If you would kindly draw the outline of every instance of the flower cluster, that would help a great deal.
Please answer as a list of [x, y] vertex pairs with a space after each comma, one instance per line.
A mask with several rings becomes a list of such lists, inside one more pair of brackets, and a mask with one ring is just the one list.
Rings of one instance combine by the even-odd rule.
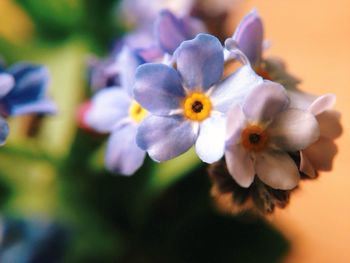
[[[264, 45], [262, 20], [255, 9], [244, 17], [232, 36], [226, 39], [225, 45], [207, 30], [203, 22], [187, 14], [177, 15], [168, 10], [161, 10], [155, 19], [149, 19], [122, 39], [118, 51], [113, 53], [113, 63], [106, 63], [105, 72], [111, 73], [115, 81], [101, 81], [106, 85], [96, 93], [84, 118], [85, 123], [98, 132], [110, 133], [105, 160], [107, 168], [114, 172], [126, 175], [134, 174], [143, 163], [146, 153], [157, 162], [170, 160], [189, 150], [193, 145], [198, 156], [202, 161], [211, 165], [210, 174], [213, 184], [213, 195], [219, 199], [227, 194], [235, 204], [242, 205], [251, 200], [264, 211], [272, 211], [275, 205], [284, 206], [288, 200], [289, 192], [297, 187], [300, 179], [306, 176], [314, 178], [319, 170], [330, 169], [334, 154], [330, 154], [328, 150], [333, 141], [340, 133], [339, 114], [331, 109], [335, 101], [335, 95], [327, 94], [319, 97], [307, 94], [298, 89], [299, 80], [287, 73], [285, 65], [279, 60], [265, 59], [263, 55]], [[147, 41], [137, 41], [147, 37]]]

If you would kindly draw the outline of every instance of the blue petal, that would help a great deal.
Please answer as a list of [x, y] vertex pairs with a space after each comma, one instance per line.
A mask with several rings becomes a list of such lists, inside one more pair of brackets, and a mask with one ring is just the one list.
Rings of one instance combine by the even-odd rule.
[[143, 107], [154, 114], [161, 115], [167, 115], [172, 110], [180, 108], [181, 99], [185, 96], [185, 92], [181, 84], [180, 75], [172, 68], [163, 64], [145, 64], [138, 67], [135, 78], [134, 97]]
[[112, 172], [124, 175], [131, 175], [135, 173], [143, 164], [146, 153], [137, 146], [136, 141], [136, 137], [137, 127], [133, 125], [124, 125], [112, 133], [108, 140], [105, 158], [105, 162], [107, 169]]
[[10, 92], [13, 87], [15, 82], [13, 77], [9, 74], [4, 73], [0, 73], [0, 98], [4, 97], [6, 95]]
[[24, 105], [45, 99], [46, 99], [46, 91], [48, 87], [49, 78], [49, 74], [47, 68], [42, 66], [22, 63], [15, 65], [8, 70], [9, 73], [12, 74], [15, 79], [15, 85], [11, 91], [3, 98], [2, 98], [0, 102], [9, 114], [13, 114], [14, 109], [19, 106]]
[[194, 144], [198, 134], [195, 133], [191, 123], [180, 117], [172, 116], [174, 117], [162, 117], [151, 115], [144, 120], [140, 125], [137, 135], [137, 144], [143, 149], [147, 151], [151, 158], [157, 161], [164, 161], [172, 159], [185, 152]]
[[144, 63], [144, 61], [138, 56], [132, 50], [126, 46], [124, 46], [121, 51], [117, 58], [117, 64], [122, 88], [124, 88], [129, 94], [131, 98], [132, 96], [132, 90], [134, 83], [136, 70], [138, 66]]
[[211, 87], [214, 84], [219, 81], [223, 73], [224, 63], [223, 48], [220, 42], [216, 37], [206, 34], [198, 34], [195, 39], [182, 42], [179, 48], [175, 51], [174, 55], [177, 63], [177, 68], [182, 78], [185, 87], [195, 91], [197, 89], [205, 91]]
[[113, 129], [122, 119], [127, 118], [130, 105], [131, 99], [123, 89], [119, 88], [111, 88], [107, 89], [104, 89], [100, 91], [93, 97], [91, 107], [87, 113], [85, 117], [85, 121], [87, 125], [99, 132], [111, 132]]
[[262, 55], [263, 37], [263, 25], [260, 16], [254, 8], [250, 13], [243, 18], [236, 30], [232, 38], [237, 42], [238, 46], [248, 58], [252, 65], [256, 65], [260, 60]]
[[46, 99], [48, 100], [44, 100], [36, 101], [31, 103], [19, 105], [14, 105], [12, 108], [11, 112], [11, 116], [28, 114], [33, 113], [38, 113], [53, 114], [57, 113], [57, 108], [56, 104], [52, 102], [53, 101]]
[[155, 32], [157, 40], [161, 48], [167, 53], [172, 54], [181, 43], [185, 40], [195, 37], [190, 30], [189, 25], [187, 25], [183, 19], [179, 19], [171, 12], [167, 10], [163, 10], [158, 16], [155, 23]]
[[255, 87], [260, 84], [263, 83], [263, 79], [255, 73], [253, 69], [248, 65], [243, 66], [234, 73], [217, 85], [213, 92], [211, 96], [212, 104], [213, 102], [214, 109], [224, 113], [228, 111], [234, 104], [242, 104], [245, 98], [251, 91]]
[[9, 132], [9, 127], [7, 122], [4, 118], [0, 117], [0, 145], [3, 145], [5, 142], [8, 136]]

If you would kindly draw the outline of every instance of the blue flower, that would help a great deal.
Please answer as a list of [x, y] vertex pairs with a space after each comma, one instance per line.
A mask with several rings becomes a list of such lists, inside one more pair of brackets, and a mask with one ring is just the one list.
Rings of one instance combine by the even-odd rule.
[[263, 80], [250, 69], [249, 65], [243, 67], [233, 74], [234, 80], [229, 81], [229, 85], [220, 82], [223, 74], [224, 64], [223, 48], [220, 42], [216, 37], [206, 34], [199, 34], [195, 39], [182, 42], [180, 46], [174, 53], [175, 68], [162, 64], [143, 64], [137, 70], [135, 77], [134, 96], [141, 106], [151, 113], [140, 125], [137, 135], [137, 144], [144, 150], [156, 161], [163, 161], [171, 159], [183, 153], [195, 144], [197, 154], [204, 161], [208, 163], [214, 162], [223, 157], [225, 137], [226, 113], [233, 103], [238, 101], [242, 98], [241, 86], [248, 90]]
[[48, 87], [49, 73], [45, 67], [24, 63], [19, 63], [6, 70], [2, 67], [0, 70], [0, 145], [4, 144], [9, 132], [9, 128], [5, 118], [11, 116], [33, 113], [52, 113], [56, 112], [56, 107], [52, 101], [48, 98], [46, 93]]
[[92, 99], [90, 108], [87, 112], [85, 118], [85, 122], [88, 126], [101, 133], [111, 133], [107, 143], [107, 148], [105, 156], [105, 162], [107, 169], [112, 172], [127, 175], [132, 175], [143, 163], [145, 156], [145, 152], [138, 147], [136, 143], [136, 134], [139, 123], [147, 114], [147, 111], [143, 109], [140, 105], [133, 100], [132, 92], [131, 88], [133, 87], [135, 70], [137, 66], [143, 63], [126, 45], [122, 50], [118, 57], [120, 68], [120, 75], [121, 87], [116, 86], [100, 90]]
[[3, 262], [19, 263], [40, 262], [62, 262], [68, 239], [68, 231], [63, 226], [56, 223], [43, 220], [25, 219], [1, 218], [0, 245], [0, 261]]
[[14, 65], [2, 73], [11, 75], [13, 79], [13, 84], [11, 87], [7, 86], [0, 94], [0, 103], [1, 115], [6, 117], [33, 113], [55, 113], [57, 109], [55, 105], [48, 97], [47, 92], [49, 84], [49, 73], [46, 67], [39, 65], [35, 65], [27, 63], [19, 63]]

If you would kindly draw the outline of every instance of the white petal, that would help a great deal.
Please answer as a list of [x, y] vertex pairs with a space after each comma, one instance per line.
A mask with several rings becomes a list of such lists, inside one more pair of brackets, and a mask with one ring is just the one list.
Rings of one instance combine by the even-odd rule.
[[294, 109], [289, 109], [277, 115], [272, 124], [268, 128], [268, 134], [270, 137], [272, 143], [278, 146], [278, 147], [287, 151], [298, 151], [304, 149], [310, 145], [318, 139], [320, 134], [318, 123], [315, 117], [310, 113], [305, 111]]
[[259, 178], [266, 184], [275, 189], [288, 190], [292, 189], [296, 187], [299, 181], [300, 177], [298, 169], [296, 165], [289, 155], [283, 152], [277, 151], [267, 151], [257, 155], [255, 166], [256, 173]]
[[252, 183], [254, 181], [255, 173], [253, 162], [250, 155], [248, 151], [247, 151], [239, 144], [237, 145], [231, 145], [226, 149], [225, 154], [225, 158], [228, 170], [231, 175], [238, 184], [243, 187], [249, 187]]
[[336, 100], [336, 96], [333, 94], [327, 94], [317, 98], [315, 101], [314, 100], [310, 106], [309, 105], [308, 111], [315, 115], [318, 115], [327, 110], [331, 109], [334, 105]]
[[123, 89], [119, 88], [107, 88], [100, 91], [93, 97], [91, 107], [87, 112], [85, 117], [85, 121], [88, 126], [94, 129], [99, 132], [111, 132], [117, 123], [124, 118], [128, 117], [128, 112], [131, 101], [130, 97], [127, 94]]
[[235, 105], [228, 113], [227, 117], [226, 136], [226, 140], [228, 140], [228, 144], [237, 144], [242, 130], [246, 125], [247, 121], [243, 112], [240, 106], [239, 105]]
[[249, 94], [252, 89], [263, 82], [263, 79], [255, 73], [253, 69], [248, 65], [243, 66], [216, 86], [211, 96], [211, 99], [215, 109], [221, 112], [226, 112], [236, 103], [242, 103], [245, 97]]
[[196, 142], [196, 150], [197, 154], [201, 160], [207, 163], [212, 163], [219, 160], [223, 156], [224, 152], [225, 141], [226, 129], [226, 117], [218, 115], [213, 115], [213, 116], [203, 121], [200, 125], [199, 135]]

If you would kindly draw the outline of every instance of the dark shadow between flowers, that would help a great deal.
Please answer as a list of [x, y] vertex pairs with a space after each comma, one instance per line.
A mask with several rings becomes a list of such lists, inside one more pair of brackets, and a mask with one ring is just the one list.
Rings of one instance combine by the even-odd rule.
[[210, 185], [204, 165], [195, 171], [176, 183], [161, 195], [153, 204], [151, 211], [151, 216], [146, 223], [140, 239], [136, 240], [122, 262], [198, 262], [279, 262], [288, 250], [289, 244], [285, 238], [262, 218], [249, 213], [242, 214], [235, 216], [222, 215], [215, 211], [210, 196]]

